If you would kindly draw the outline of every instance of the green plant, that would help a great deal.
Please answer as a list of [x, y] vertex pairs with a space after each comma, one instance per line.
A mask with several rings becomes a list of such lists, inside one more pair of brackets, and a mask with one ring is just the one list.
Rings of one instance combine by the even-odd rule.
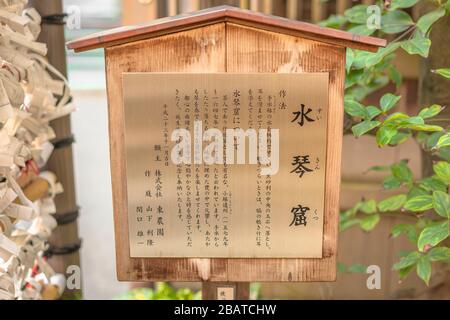
[[[364, 35], [376, 35], [380, 37], [396, 36], [387, 46], [376, 53], [347, 49], [346, 60], [345, 106], [346, 118], [345, 129], [357, 137], [367, 134], [375, 135], [379, 147], [399, 145], [409, 139], [415, 139], [425, 152], [439, 158], [433, 165], [433, 174], [416, 181], [406, 159], [386, 167], [373, 167], [368, 170], [386, 171], [386, 177], [383, 182], [383, 189], [398, 190], [398, 194], [378, 202], [372, 199], [360, 201], [352, 208], [341, 213], [340, 218], [340, 231], [359, 224], [364, 231], [372, 231], [383, 217], [389, 214], [410, 215], [415, 222], [395, 225], [390, 232], [392, 237], [404, 235], [417, 246], [415, 250], [402, 255], [400, 261], [393, 266], [401, 278], [405, 277], [415, 268], [418, 276], [428, 285], [430, 280], [433, 262], [450, 262], [450, 248], [443, 243], [449, 237], [450, 199], [448, 192], [450, 181], [450, 134], [447, 129], [434, 124], [433, 120], [445, 107], [437, 105], [424, 106], [417, 115], [409, 115], [405, 113], [392, 111], [402, 97], [393, 93], [387, 93], [382, 96], [377, 106], [363, 104], [364, 99], [370, 94], [387, 86], [391, 81], [398, 89], [402, 82], [402, 75], [391, 62], [400, 49], [411, 55], [428, 56], [431, 44], [430, 31], [434, 23], [450, 12], [450, 1], [426, 1], [434, 4], [434, 9], [415, 20], [404, 10], [424, 1], [414, 0], [393, 0], [391, 1], [377, 1], [378, 10], [374, 10], [366, 5], [358, 5], [351, 8], [341, 16], [334, 15], [320, 23], [324, 26], [347, 29], [352, 32]], [[443, 68], [429, 71], [443, 76], [442, 81], [450, 81], [450, 69]], [[379, 28], [372, 28], [368, 21], [378, 19], [372, 13], [377, 11], [381, 14]]]
[[[183, 288], [176, 290], [167, 283], [163, 282], [158, 282], [154, 288], [137, 288], [129, 291], [117, 297], [117, 299], [122, 300], [201, 300], [201, 291], [195, 292], [187, 288]], [[250, 288], [250, 300], [256, 300], [260, 298], [260, 291], [261, 283], [251, 283]]]
[[195, 292], [187, 288], [183, 288], [176, 290], [167, 283], [163, 282], [157, 282], [154, 289], [150, 288], [139, 288], [131, 290], [120, 296], [116, 299], [123, 300], [199, 300], [201, 297], [201, 291]]

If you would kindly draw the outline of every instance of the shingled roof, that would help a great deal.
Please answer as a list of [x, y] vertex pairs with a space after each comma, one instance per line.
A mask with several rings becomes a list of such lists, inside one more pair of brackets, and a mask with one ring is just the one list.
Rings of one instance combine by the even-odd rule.
[[187, 14], [153, 20], [147, 23], [137, 25], [121, 27], [102, 32], [97, 33], [68, 42], [67, 47], [79, 52], [97, 48], [107, 47], [181, 31], [221, 22], [230, 22], [276, 32], [299, 36], [324, 42], [362, 50], [375, 51], [380, 47], [386, 46], [386, 40], [374, 37], [358, 35], [340, 30], [318, 26], [313, 24], [260, 13], [230, 6], [220, 6]]

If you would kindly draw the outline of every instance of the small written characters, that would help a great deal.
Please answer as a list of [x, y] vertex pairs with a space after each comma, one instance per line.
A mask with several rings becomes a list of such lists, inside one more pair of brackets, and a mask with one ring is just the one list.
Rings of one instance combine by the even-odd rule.
[[[203, 163], [207, 165], [219, 164], [261, 164], [261, 175], [273, 175], [277, 173], [279, 168], [279, 129], [260, 129], [258, 134], [257, 130], [250, 128], [245, 130], [240, 128], [226, 129], [225, 136], [220, 129], [214, 128], [207, 129], [203, 134], [202, 129], [202, 122], [194, 120], [194, 136], [192, 141], [190, 131], [186, 129], [175, 129], [171, 136], [172, 141], [177, 141], [171, 152], [171, 159], [174, 164], [193, 164], [198, 165]], [[203, 150], [203, 142], [209, 143]], [[248, 150], [248, 163], [246, 160], [246, 150]], [[192, 157], [192, 144], [194, 152]], [[248, 139], [248, 144], [246, 149], [246, 143]], [[267, 148], [270, 144], [270, 150]]]
[[328, 96], [328, 74], [159, 74], [133, 73], [124, 75], [124, 95], [128, 217], [130, 232], [130, 249], [132, 257], [322, 257], [322, 247]]

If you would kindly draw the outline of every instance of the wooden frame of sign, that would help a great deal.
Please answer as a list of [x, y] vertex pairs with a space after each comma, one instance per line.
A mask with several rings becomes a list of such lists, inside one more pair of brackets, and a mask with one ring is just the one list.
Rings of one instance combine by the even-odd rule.
[[[116, 30], [74, 41], [68, 44], [69, 48], [81, 51], [101, 47], [105, 47], [109, 116], [110, 150], [116, 245], [117, 273], [119, 281], [231, 281], [235, 282], [270, 281], [334, 281], [336, 277], [336, 267], [342, 134], [343, 130], [343, 103], [346, 47], [363, 50], [374, 51], [385, 44], [385, 40], [355, 35], [337, 30], [322, 28], [311, 24], [274, 17], [230, 7], [219, 7], [187, 15], [154, 21], [146, 25]], [[126, 72], [196, 72], [200, 73], [217, 72], [249, 73], [262, 72], [266, 73], [329, 72], [329, 109], [327, 139], [327, 158], [325, 176], [325, 191], [322, 258], [130, 258], [130, 253], [127, 202], [122, 75]], [[215, 39], [207, 44], [201, 39]]]

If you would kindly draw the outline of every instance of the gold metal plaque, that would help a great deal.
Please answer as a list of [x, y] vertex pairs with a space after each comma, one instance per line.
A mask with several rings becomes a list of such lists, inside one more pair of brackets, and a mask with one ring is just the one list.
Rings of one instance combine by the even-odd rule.
[[243, 74], [221, 73], [200, 74], [182, 73], [123, 73], [123, 79], [129, 236], [131, 257], [266, 258], [321, 258], [322, 254], [328, 106], [328, 73], [268, 74]]

